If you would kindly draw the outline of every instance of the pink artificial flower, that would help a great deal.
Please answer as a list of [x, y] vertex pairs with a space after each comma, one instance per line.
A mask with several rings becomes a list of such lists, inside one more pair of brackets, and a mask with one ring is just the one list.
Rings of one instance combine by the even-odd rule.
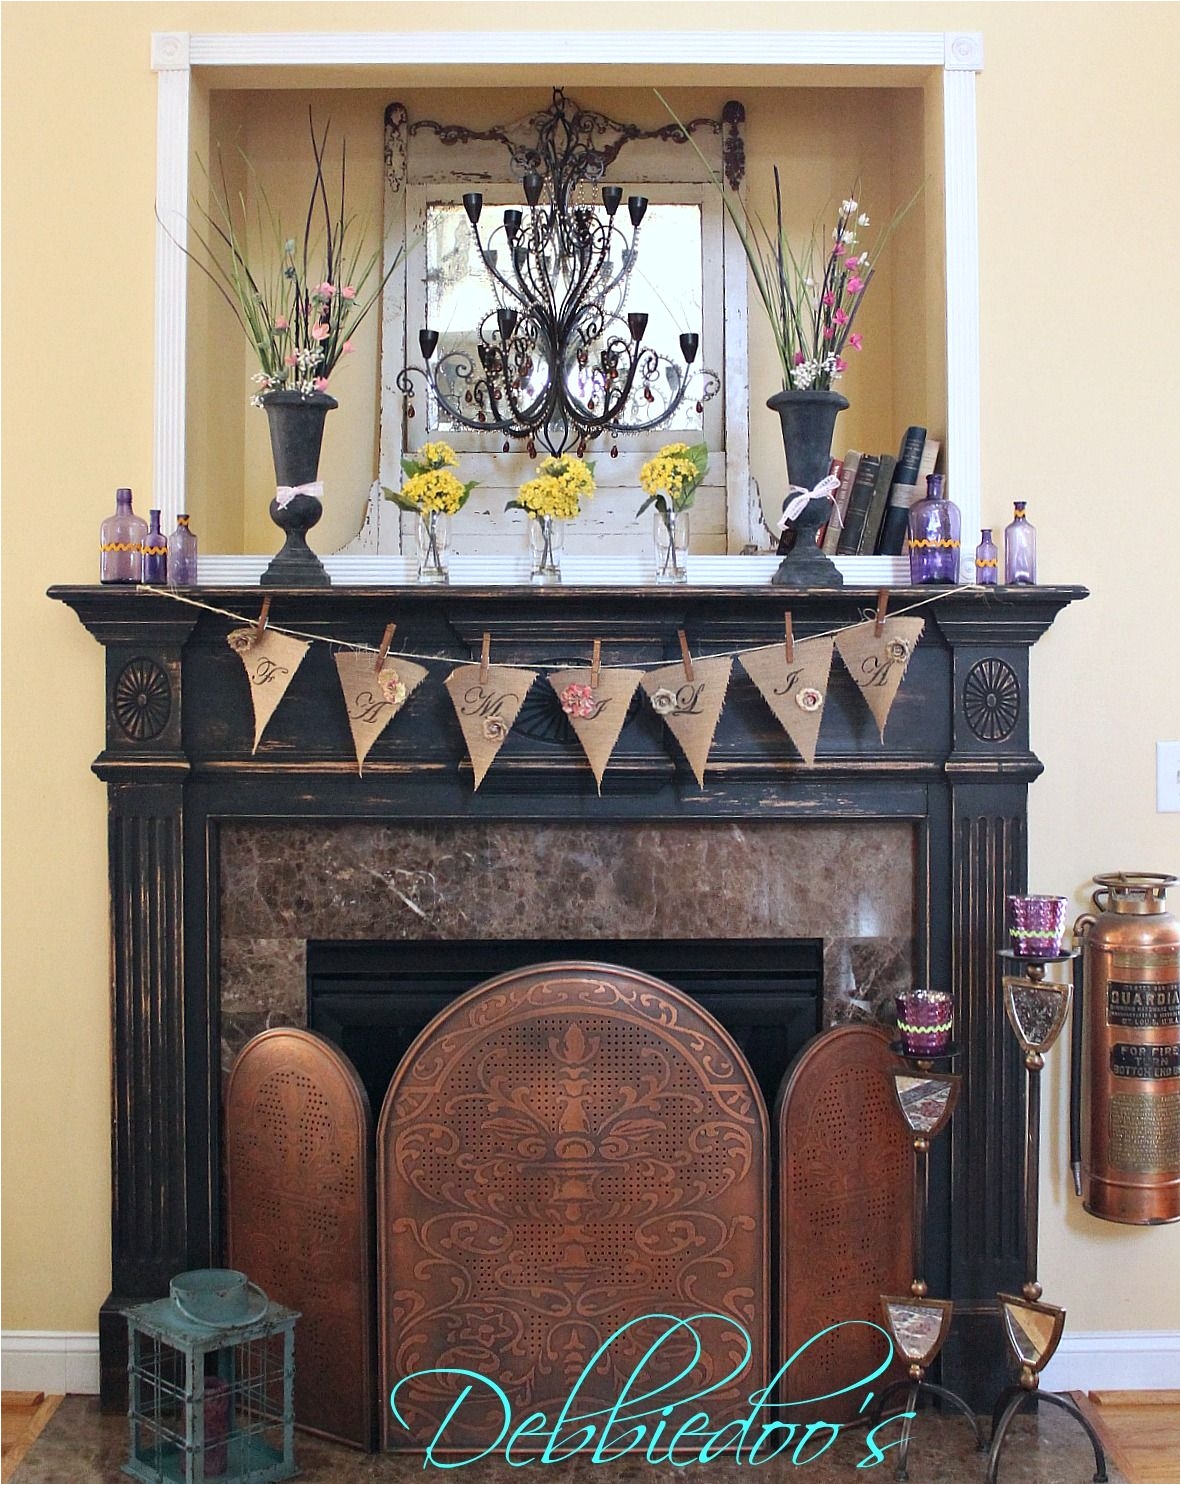
[[847, 362], [842, 357], [837, 356], [835, 360], [835, 370], [839, 373], [843, 373], [847, 368]]
[[324, 322], [320, 322], [313, 326], [310, 332], [311, 337], [318, 342], [321, 342], [328, 338], [331, 332], [330, 325]]
[[848, 345], [855, 351], [861, 351], [863, 346], [862, 335], [858, 332], [852, 332], [848, 338]]
[[827, 340], [832, 340], [834, 333], [833, 325], [829, 324], [824, 327], [823, 334], [823, 338]]
[[343, 344], [342, 349], [342, 353], [346, 354], [350, 354], [353, 352], [354, 348], [353, 344], [351, 340], [346, 340]]
[[849, 317], [847, 313], [842, 308], [837, 308], [834, 314], [834, 319], [837, 324], [842, 326], [848, 323]]
[[334, 286], [330, 282], [326, 281], [320, 284], [315, 291], [318, 296], [329, 300], [335, 292]]
[[831, 308], [834, 303], [834, 295], [830, 292], [826, 292], [822, 297], [822, 304]]
[[353, 300], [356, 296], [356, 289], [352, 286], [345, 286], [341, 291], [342, 297], [346, 300]]
[[298, 364], [298, 356], [293, 352], [289, 352], [284, 359], [284, 364], [288, 366], [294, 366]]
[[798, 366], [804, 364], [806, 359], [802, 351], [797, 351], [793, 358], [793, 364]]
[[849, 292], [853, 294], [859, 293], [864, 286], [864, 280], [855, 275], [847, 280], [846, 287]]
[[289, 320], [286, 316], [280, 315], [274, 319], [274, 328], [278, 331], [283, 331], [289, 328]]
[[316, 392], [326, 392], [328, 389], [328, 377], [322, 376], [315, 379], [313, 385]]
[[859, 256], [851, 251], [849, 255], [846, 259], [844, 265], [845, 269], [852, 272], [859, 264]]

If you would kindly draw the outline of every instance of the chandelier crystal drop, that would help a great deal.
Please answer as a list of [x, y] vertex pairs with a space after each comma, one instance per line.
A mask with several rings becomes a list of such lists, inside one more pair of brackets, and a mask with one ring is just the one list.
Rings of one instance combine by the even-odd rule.
[[468, 348], [451, 349], [436, 357], [439, 332], [424, 328], [418, 338], [424, 365], [405, 367], [395, 385], [408, 398], [413, 395], [412, 376], [420, 377], [438, 402], [440, 421], [529, 443], [531, 453], [539, 444], [554, 456], [607, 432], [612, 438], [669, 424], [692, 386], [697, 406], [717, 393], [721, 383], [714, 372], [694, 367], [700, 346], [697, 333], [679, 335], [680, 361], [643, 343], [649, 315], [622, 311], [638, 254], [639, 233], [649, 204], [645, 195], [628, 195], [622, 224], [623, 188], [602, 185], [599, 203], [590, 203], [590, 187], [603, 176], [604, 157], [586, 140], [560, 88], [542, 123], [521, 182], [526, 208], [509, 207], [491, 232], [480, 230], [485, 205], [480, 191], [466, 192], [462, 202], [495, 303], [478, 323], [474, 356]]

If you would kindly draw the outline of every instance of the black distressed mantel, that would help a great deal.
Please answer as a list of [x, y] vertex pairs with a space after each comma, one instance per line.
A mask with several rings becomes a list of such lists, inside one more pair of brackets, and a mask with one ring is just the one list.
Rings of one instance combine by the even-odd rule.
[[[868, 589], [794, 593], [768, 588], [349, 588], [272, 594], [270, 622], [325, 638], [377, 646], [387, 622], [398, 624], [393, 650], [440, 658], [358, 773], [329, 645], [313, 645], [254, 756], [251, 708], [242, 666], [224, 641], [232, 621], [149, 590], [53, 587], [106, 649], [106, 746], [92, 767], [108, 788], [113, 989], [112, 1291], [99, 1316], [104, 1406], [120, 1406], [125, 1385], [123, 1305], [165, 1293], [173, 1273], [221, 1261], [217, 837], [222, 822], [241, 820], [647, 820], [761, 819], [913, 821], [918, 841], [916, 964], [924, 981], [954, 991], [965, 1087], [949, 1136], [934, 1147], [928, 1277], [932, 1293], [956, 1300], [956, 1327], [943, 1355], [943, 1381], [983, 1408], [1004, 1379], [1004, 1347], [994, 1292], [1019, 1288], [1023, 1269], [1023, 1092], [1017, 1043], [1004, 1029], [994, 953], [1002, 944], [1005, 894], [1026, 888], [1026, 786], [1042, 772], [1028, 736], [1028, 651], [1065, 605], [1087, 595], [1081, 587], [963, 589], [921, 610], [927, 622], [884, 736], [836, 659], [814, 767], [806, 768], [737, 665], [702, 791], [649, 707], [635, 709], [597, 796], [588, 766], [539, 685], [478, 794], [443, 680], [453, 664], [478, 659], [483, 632], [491, 634], [493, 661], [538, 666], [588, 662], [597, 637], [605, 664], [646, 665], [679, 658], [678, 628], [699, 655], [782, 641], [787, 606], [797, 639], [855, 621], [875, 604]], [[253, 618], [262, 595], [255, 589], [197, 589], [201, 601]], [[894, 589], [891, 612], [932, 592]]]

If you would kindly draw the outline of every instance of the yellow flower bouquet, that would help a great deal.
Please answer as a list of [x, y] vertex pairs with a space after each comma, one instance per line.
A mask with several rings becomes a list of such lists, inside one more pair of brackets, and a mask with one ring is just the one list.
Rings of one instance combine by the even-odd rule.
[[657, 582], [686, 582], [688, 577], [689, 518], [687, 513], [708, 468], [708, 450], [704, 441], [696, 444], [674, 443], [665, 446], [641, 467], [640, 485], [647, 497], [637, 512], [637, 518], [650, 507], [655, 507], [654, 524]]
[[535, 476], [520, 487], [516, 498], [506, 503], [506, 509], [523, 509], [530, 517], [530, 542], [533, 578], [540, 582], [561, 582], [560, 558], [562, 542], [562, 522], [578, 517], [583, 499], [592, 497], [595, 488], [593, 466], [572, 454], [547, 455], [539, 462]]
[[419, 518], [416, 530], [417, 540], [418, 580], [427, 583], [447, 583], [448, 579], [449, 518], [463, 507], [478, 481], [462, 482], [453, 471], [459, 462], [456, 452], [444, 441], [424, 443], [417, 452], [401, 460], [405, 480], [397, 492], [383, 486], [383, 495], [404, 510], [415, 512]]

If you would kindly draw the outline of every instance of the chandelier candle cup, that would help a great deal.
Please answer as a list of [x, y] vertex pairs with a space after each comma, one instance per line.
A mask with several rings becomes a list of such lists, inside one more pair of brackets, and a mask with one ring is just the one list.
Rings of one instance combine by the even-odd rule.
[[904, 1054], [911, 1057], [937, 1057], [947, 1054], [951, 1047], [953, 1027], [953, 1004], [951, 994], [920, 988], [898, 994], [895, 998], [897, 1023]]
[[1061, 949], [1061, 941], [1066, 928], [1067, 898], [1058, 896], [1022, 895], [1011, 895], [1007, 897], [1010, 945], [1014, 954], [1033, 959], [1044, 959], [1056, 957]]
[[449, 580], [450, 518], [464, 507], [478, 481], [462, 482], [453, 471], [460, 463], [455, 451], [444, 441], [423, 443], [419, 451], [401, 460], [405, 480], [397, 492], [383, 486], [383, 495], [403, 510], [414, 513], [417, 519], [415, 529], [417, 572], [418, 582], [428, 584], [446, 584]]
[[637, 512], [637, 517], [650, 507], [654, 509], [653, 522], [656, 558], [656, 582], [661, 583], [685, 583], [689, 576], [687, 563], [690, 538], [689, 510], [693, 503], [696, 490], [704, 478], [708, 465], [708, 450], [705, 442], [692, 445], [673, 443], [665, 446], [640, 469], [640, 485], [647, 497]]

